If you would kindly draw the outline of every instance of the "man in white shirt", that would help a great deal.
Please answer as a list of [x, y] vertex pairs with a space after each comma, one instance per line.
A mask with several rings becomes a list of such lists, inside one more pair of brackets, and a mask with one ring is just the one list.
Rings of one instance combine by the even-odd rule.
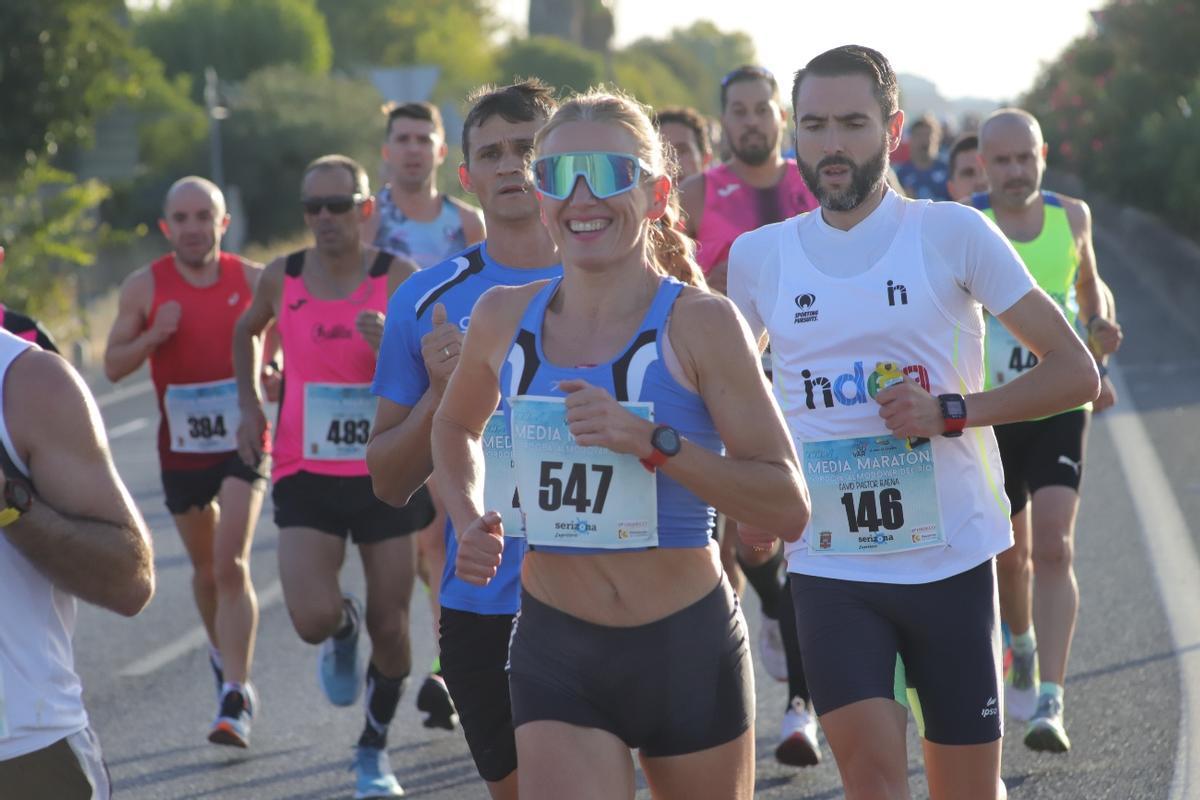
[[[813, 700], [850, 799], [908, 797], [904, 710], [892, 700], [895, 658], [900, 653], [923, 708], [926, 771], [932, 798], [1002, 798], [999, 641], [994, 556], [1012, 543], [993, 424], [1060, 410], [1095, 397], [1099, 384], [1093, 360], [1047, 295], [1039, 289], [1002, 235], [982, 215], [965, 205], [904, 200], [885, 186], [884, 175], [903, 128], [895, 74], [880, 52], [847, 45], [816, 57], [796, 75], [793, 91], [798, 166], [822, 209], [744, 235], [735, 242], [729, 258], [729, 293], [758, 337], [767, 332], [772, 344], [775, 391], [798, 448], [812, 497], [813, 517], [801, 540], [786, 547], [798, 632]], [[1043, 359], [1034, 372], [990, 392], [983, 392], [983, 306]], [[773, 539], [768, 532], [742, 530], [743, 537], [758, 544]]]
[[30, 800], [106, 800], [110, 795], [108, 774], [84, 707], [71, 644], [78, 598], [127, 616], [134, 616], [149, 602], [154, 590], [153, 557], [148, 530], [113, 465], [97, 407], [77, 374], [62, 358], [0, 330], [0, 533], [0, 796]]

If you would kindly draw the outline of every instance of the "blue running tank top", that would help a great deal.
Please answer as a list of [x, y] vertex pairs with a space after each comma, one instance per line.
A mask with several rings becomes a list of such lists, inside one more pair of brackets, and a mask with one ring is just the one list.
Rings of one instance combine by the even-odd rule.
[[[564, 397], [557, 387], [561, 380], [582, 379], [609, 392], [620, 402], [652, 402], [655, 423], [669, 425], [691, 442], [720, 454], [724, 448], [701, 396], [679, 384], [668, 369], [663, 351], [670, 312], [684, 285], [672, 277], [663, 277], [653, 301], [637, 332], [618, 357], [605, 364], [567, 368], [550, 363], [543, 353], [542, 334], [545, 311], [562, 281], [557, 277], [533, 297], [523, 316], [500, 374], [501, 404], [511, 435], [512, 419], [509, 397], [518, 396]], [[659, 469], [656, 473], [658, 546], [665, 548], [692, 548], [708, 546], [716, 518], [715, 509]], [[581, 555], [614, 552], [609, 549], [531, 545], [530, 550]]]
[[[559, 265], [537, 269], [514, 268], [496, 261], [489, 255], [486, 241], [471, 247], [443, 262], [413, 275], [399, 286], [390, 299], [373, 385], [374, 393], [402, 406], [415, 407], [430, 385], [421, 350], [421, 339], [432, 330], [432, 310], [439, 303], [446, 307], [448, 318], [465, 333], [478, 298], [494, 286], [516, 286], [560, 276], [562, 271]], [[487, 586], [479, 587], [462, 580], [456, 575], [457, 537], [451, 521], [447, 515], [444, 532], [446, 556], [439, 592], [440, 603], [445, 607], [478, 614], [515, 614], [520, 604], [520, 574], [525, 545], [524, 540], [515, 535], [506, 536], [502, 561], [496, 575]], [[503, 478], [489, 470], [485, 478], [489, 484]], [[510, 476], [510, 484], [515, 487], [515, 477]]]
[[459, 209], [447, 196], [443, 195], [442, 207], [436, 219], [429, 222], [416, 221], [407, 217], [394, 202], [390, 185], [384, 187], [377, 196], [379, 224], [374, 241], [375, 246], [390, 253], [411, 259], [422, 269], [438, 264], [467, 247], [466, 234], [463, 228]]

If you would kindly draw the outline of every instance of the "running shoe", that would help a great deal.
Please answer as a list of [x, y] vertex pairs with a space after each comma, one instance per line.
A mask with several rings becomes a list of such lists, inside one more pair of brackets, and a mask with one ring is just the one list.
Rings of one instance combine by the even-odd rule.
[[223, 694], [217, 717], [209, 734], [208, 739], [211, 743], [248, 749], [251, 724], [257, 702], [256, 694], [250, 684], [246, 684], [243, 691], [231, 690]]
[[781, 740], [775, 751], [776, 760], [786, 765], [799, 767], [816, 766], [820, 761], [820, 752], [817, 737], [817, 719], [800, 697], [792, 697], [791, 706], [785, 713], [781, 728]]
[[768, 675], [778, 681], [783, 682], [788, 680], [786, 653], [779, 621], [762, 615], [759, 636], [759, 652], [762, 664]]
[[416, 697], [416, 705], [418, 710], [428, 715], [423, 724], [427, 728], [442, 728], [446, 730], [453, 731], [458, 724], [459, 718], [449, 692], [441, 675], [430, 672], [421, 686]]
[[345, 598], [351, 606], [354, 619], [354, 631], [342, 640], [331, 636], [322, 643], [318, 663], [319, 682], [330, 703], [339, 706], [349, 706], [355, 703], [362, 691], [366, 676], [361, 665], [357, 646], [363, 617], [362, 604], [353, 596], [346, 593]]
[[1038, 678], [1037, 655], [1035, 650], [1029, 653], [1021, 653], [1011, 649], [1011, 663], [1007, 671], [1005, 685], [1005, 706], [1007, 715], [1014, 719], [1026, 721], [1032, 718], [1038, 705]]
[[1041, 752], [1064, 753], [1070, 749], [1070, 742], [1065, 731], [1062, 702], [1051, 694], [1043, 694], [1038, 697], [1037, 709], [1027, 729], [1024, 741], [1028, 748]]
[[355, 757], [352, 767], [356, 774], [356, 783], [355, 800], [377, 800], [404, 796], [404, 791], [394, 775], [386, 749], [359, 746], [355, 750]]

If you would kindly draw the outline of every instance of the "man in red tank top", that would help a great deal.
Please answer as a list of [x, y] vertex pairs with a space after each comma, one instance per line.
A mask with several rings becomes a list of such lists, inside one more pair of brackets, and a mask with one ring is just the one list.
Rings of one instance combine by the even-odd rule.
[[260, 265], [221, 251], [218, 246], [230, 220], [220, 188], [201, 177], [184, 177], [168, 190], [159, 227], [173, 251], [128, 276], [120, 289], [118, 314], [109, 335], [104, 358], [107, 377], [115, 382], [136, 371], [148, 358], [161, 416], [158, 445], [165, 499], [193, 565], [193, 593], [210, 641], [210, 660], [219, 686], [218, 713], [208, 738], [215, 743], [247, 748], [255, 701], [250, 675], [258, 611], [247, 559], [265, 491], [269, 447], [262, 460], [249, 467], [236, 453], [237, 407], [231, 352], [233, 324], [248, 305], [262, 270]]
[[[242, 422], [238, 435], [239, 451], [249, 464], [259, 459], [266, 422], [254, 376], [255, 338], [274, 320], [283, 345], [285, 379], [274, 446], [273, 499], [279, 535], [279, 568], [284, 597], [294, 628], [305, 642], [321, 645], [319, 672], [321, 687], [333, 705], [354, 705], [365, 684], [366, 721], [355, 752], [356, 797], [399, 797], [403, 792], [390, 767], [385, 739], [412, 666], [408, 610], [413, 587], [417, 532], [434, 520], [433, 503], [424, 487], [401, 509], [376, 498], [366, 463], [366, 447], [377, 404], [371, 390], [387, 302], [393, 290], [418, 268], [410, 261], [362, 244], [362, 227], [374, 209], [365, 169], [344, 155], [320, 157], [306, 168], [301, 187], [301, 205], [316, 246], [276, 259], [266, 267], [251, 304], [234, 329], [234, 357]], [[366, 580], [366, 606], [340, 588], [339, 577], [348, 538], [359, 547]], [[359, 664], [357, 642], [364, 623], [372, 644], [366, 669]]]

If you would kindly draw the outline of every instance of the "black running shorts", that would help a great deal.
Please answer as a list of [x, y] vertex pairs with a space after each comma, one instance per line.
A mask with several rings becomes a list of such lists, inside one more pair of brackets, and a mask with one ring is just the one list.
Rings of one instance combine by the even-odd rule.
[[163, 470], [161, 474], [166, 506], [172, 515], [183, 514], [194, 508], [204, 509], [216, 498], [225, 479], [234, 478], [253, 484], [264, 481], [270, 470], [269, 457], [256, 469], [246, 464], [235, 452], [219, 463], [207, 468], [191, 470]]
[[724, 576], [718, 586], [701, 600], [661, 620], [635, 627], [612, 627], [593, 624], [563, 613], [523, 593], [510, 648], [509, 674], [514, 726], [541, 720], [554, 720], [607, 731], [648, 757], [671, 757], [696, 752], [730, 742], [742, 735], [753, 723], [755, 695], [746, 624], [736, 597]]
[[501, 781], [518, 767], [506, 663], [514, 616], [478, 614], [442, 606], [440, 620], [440, 653], [441, 673], [458, 712], [467, 743], [480, 776], [487, 782]]
[[0, 761], [0, 797], [27, 800], [108, 800], [111, 796], [110, 777], [97, 738], [89, 727], [44, 748], [12, 759]]
[[354, 544], [369, 544], [411, 534], [431, 524], [435, 515], [433, 504], [428, 489], [424, 486], [415, 493], [407, 505], [397, 508], [377, 498], [369, 476], [328, 476], [301, 471], [276, 481], [273, 489], [274, 519], [278, 528], [301, 527], [311, 528], [343, 538], [349, 537]]
[[873, 698], [893, 699], [897, 652], [903, 658], [909, 686], [916, 690], [925, 719], [925, 739], [938, 745], [969, 745], [993, 742], [1002, 736], [1001, 702], [1002, 696], [998, 599], [992, 558], [965, 572], [928, 584], [890, 584], [829, 579], [791, 573], [789, 577], [805, 673], [818, 716], [856, 702]]
[[995, 432], [1003, 465], [1006, 493], [1010, 501], [1012, 515], [1023, 509], [1033, 493], [1046, 486], [1064, 486], [1077, 491], [1081, 482], [1086, 434], [1090, 412], [1080, 409], [1042, 419], [995, 426]]

